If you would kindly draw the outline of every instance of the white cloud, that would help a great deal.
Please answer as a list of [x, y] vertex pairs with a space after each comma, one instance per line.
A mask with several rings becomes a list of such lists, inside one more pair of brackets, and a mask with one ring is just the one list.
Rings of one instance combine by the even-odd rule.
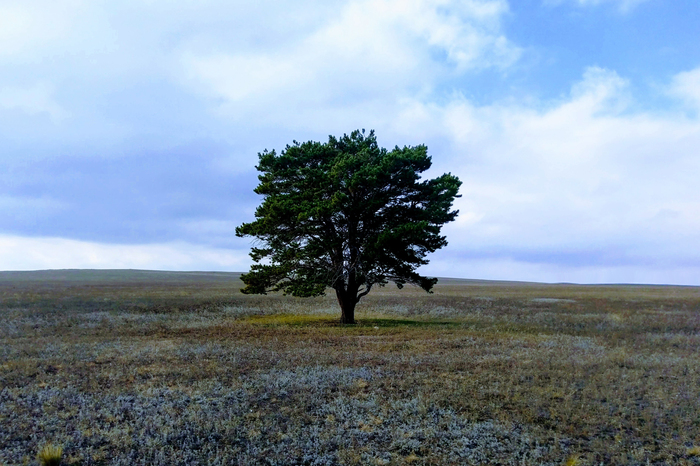
[[64, 15], [52, 15], [52, 11], [46, 9], [40, 2], [16, 2], [8, 1], [0, 5], [0, 57], [20, 54], [30, 48], [39, 46], [57, 38], [64, 34], [67, 28]]
[[540, 263], [514, 260], [510, 258], [481, 258], [457, 261], [450, 260], [447, 254], [440, 254], [420, 271], [430, 276], [468, 278], [472, 279], [526, 281], [549, 283], [610, 284], [664, 284], [697, 286], [699, 282], [696, 278], [700, 272], [700, 266], [672, 266], [668, 267], [656, 265], [616, 265], [592, 266], [570, 265], [563, 263]]
[[110, 23], [97, 3], [84, 0], [4, 0], [0, 5], [0, 63], [5, 63], [40, 66], [46, 62], [53, 63], [67, 59], [71, 60], [77, 56], [94, 55], [108, 51], [109, 42], [113, 39]]
[[[680, 114], [636, 112], [627, 80], [613, 71], [591, 66], [572, 87], [570, 94], [542, 109], [542, 105], [497, 104], [477, 106], [458, 93], [444, 103], [436, 103], [431, 93], [409, 92], [400, 97], [390, 93], [384, 101], [343, 106], [341, 117], [332, 115], [332, 102], [314, 106], [290, 122], [279, 121], [287, 127], [299, 124], [306, 132], [322, 122], [326, 129], [338, 119], [347, 119], [337, 127], [347, 130], [347, 121], [365, 121], [370, 114], [382, 145], [427, 143], [433, 156], [436, 172], [452, 171], [464, 181], [463, 196], [455, 205], [462, 212], [456, 222], [445, 227], [453, 264], [448, 259], [425, 270], [450, 271], [455, 276], [540, 280], [547, 281], [694, 283], [692, 271], [700, 270], [700, 256], [693, 246], [700, 241], [700, 193], [696, 188], [696, 174], [700, 172], [700, 121]], [[669, 90], [692, 101], [695, 97], [696, 72], [678, 74]], [[280, 109], [286, 119], [291, 115]], [[431, 76], [425, 82], [435, 82]]]
[[681, 99], [696, 109], [700, 111], [700, 67], [699, 67], [689, 71], [680, 73], [674, 77], [670, 90], [670, 94]]
[[519, 57], [519, 50], [504, 37], [500, 30], [500, 19], [508, 11], [507, 3], [501, 0], [474, 0], [463, 2], [444, 0], [384, 0], [378, 1], [356, 0], [347, 3], [324, 23], [304, 36], [290, 42], [262, 52], [242, 53], [238, 51], [211, 53], [193, 46], [183, 54], [183, 66], [192, 83], [196, 83], [202, 91], [227, 102], [230, 110], [240, 115], [257, 111], [267, 119], [280, 113], [280, 107], [308, 107], [345, 108], [358, 104], [369, 105], [374, 101], [391, 102], [409, 95], [429, 93], [442, 77], [486, 67], [506, 67]]
[[31, 115], [41, 114], [43, 113], [48, 114], [53, 121], [61, 121], [69, 115], [55, 100], [53, 96], [54, 90], [52, 85], [45, 83], [38, 83], [30, 87], [0, 87], [0, 108], [11, 109], [17, 109]]
[[[73, 124], [62, 133], [64, 137], [89, 138], [96, 134], [122, 141], [141, 129], [137, 122], [133, 128], [125, 121], [122, 101], [131, 89], [150, 81], [174, 86], [194, 86], [225, 114], [258, 131], [283, 124], [294, 130], [325, 121], [329, 126], [323, 133], [374, 123], [372, 117], [394, 113], [400, 99], [432, 93], [443, 81], [453, 79], [466, 71], [495, 67], [502, 70], [519, 58], [520, 50], [505, 37], [500, 23], [509, 10], [507, 0], [356, 0], [334, 3], [311, 0], [280, 5], [270, 0], [248, 3], [214, 0], [178, 2], [177, 7], [168, 2], [131, 0], [117, 5], [106, 2], [27, 0], [9, 0], [0, 4], [0, 64], [13, 71], [0, 78], [4, 106], [31, 112], [43, 111], [55, 119], [70, 114]], [[43, 82], [55, 85], [63, 99], [58, 106], [51, 85], [42, 88], [19, 85], [28, 73]], [[76, 86], [85, 92], [78, 97]]]
[[[639, 277], [682, 276], [680, 269], [700, 268], [700, 256], [694, 247], [700, 240], [700, 193], [697, 189], [697, 175], [700, 171], [700, 120], [678, 115], [631, 112], [624, 102], [630, 103], [625, 80], [612, 72], [592, 67], [573, 88], [570, 96], [544, 110], [514, 105], [476, 106], [460, 96], [441, 106], [415, 101], [405, 107], [411, 118], [398, 118], [404, 128], [394, 126], [394, 131], [408, 136], [419, 127], [431, 140], [452, 140], [452, 146], [440, 154], [432, 153], [438, 171], [452, 171], [464, 182], [461, 199], [456, 202], [461, 218], [445, 228], [452, 253], [458, 258], [462, 252], [467, 269], [460, 276], [477, 277], [469, 272], [469, 263], [508, 260], [522, 263], [520, 267], [501, 270], [530, 270], [532, 279], [552, 281], [575, 281], [588, 275], [587, 281], [620, 281], [635, 265], [644, 272]], [[687, 83], [690, 75], [682, 74], [673, 83]], [[491, 257], [470, 260], [472, 254]], [[516, 278], [506, 272], [504, 278]]]
[[[695, 268], [700, 228], [700, 197], [696, 188], [700, 145], [700, 68], [676, 75], [667, 91], [693, 110], [684, 114], [637, 112], [628, 80], [611, 70], [593, 67], [557, 102], [476, 104], [453, 89], [481, 71], [509, 74], [522, 51], [506, 37], [501, 23], [509, 14], [507, 0], [350, 0], [339, 3], [316, 0], [291, 2], [282, 8], [275, 1], [184, 0], [176, 4], [162, 0], [113, 2], [10, 0], [0, 3], [0, 106], [5, 147], [10, 140], [23, 162], [12, 165], [20, 176], [30, 179], [31, 169], [18, 168], [36, 153], [61, 154], [77, 149], [106, 157], [134, 150], [148, 152], [151, 144], [170, 152], [180, 138], [232, 141], [230, 156], [216, 161], [225, 171], [250, 170], [259, 143], [278, 148], [294, 139], [323, 138], [360, 127], [375, 128], [382, 146], [428, 143], [437, 172], [452, 171], [464, 181], [458, 221], [445, 228], [451, 246], [435, 260], [459, 276], [503, 278], [561, 281], [635, 281], [622, 278], [638, 269], [655, 281], [654, 269], [684, 283]], [[246, 269], [246, 254], [179, 243], [121, 246], [47, 238], [5, 237], [0, 242], [0, 268], [110, 267]], [[13, 219], [36, 211], [59, 216], [67, 208], [50, 202], [53, 187], [18, 182], [11, 188], [37, 197], [0, 197], [0, 207]], [[192, 236], [225, 238], [233, 225], [220, 217], [178, 221], [172, 225]], [[644, 0], [568, 0], [582, 7], [607, 4], [627, 12]], [[16, 118], [17, 111], [58, 120], [71, 116], [67, 125], [35, 124], [38, 119]], [[463, 257], [464, 273], [441, 257]], [[144, 174], [124, 170], [126, 184]], [[606, 257], [617, 255], [621, 263], [614, 267]], [[254, 208], [240, 197], [241, 210]], [[220, 119], [205, 113], [213, 107]], [[107, 208], [126, 201], [114, 199]]]
[[246, 252], [227, 249], [219, 249], [179, 242], [162, 244], [121, 245], [79, 241], [60, 238], [33, 238], [5, 235], [0, 235], [0, 270], [25, 270], [79, 268], [129, 268], [159, 270], [204, 270], [235, 271], [246, 270], [250, 262]]

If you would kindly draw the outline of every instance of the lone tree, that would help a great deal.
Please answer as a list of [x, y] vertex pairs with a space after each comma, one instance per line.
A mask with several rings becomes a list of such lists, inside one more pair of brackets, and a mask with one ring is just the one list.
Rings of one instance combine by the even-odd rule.
[[330, 135], [327, 143], [313, 142], [299, 143], [295, 141], [278, 155], [274, 150], [259, 153], [259, 184], [254, 192], [265, 197], [255, 213], [256, 220], [237, 227], [236, 236], [252, 236], [260, 241], [250, 254], [255, 263], [250, 272], [242, 275], [244, 294], [264, 294], [269, 291], [282, 291], [293, 296], [308, 297], [323, 295], [328, 286], [334, 289], [341, 308], [341, 323], [353, 324], [355, 305], [375, 286], [383, 286], [392, 280], [401, 289], [405, 283], [415, 284], [429, 292], [438, 280], [418, 275], [416, 268], [429, 262], [424, 257], [447, 244], [445, 237], [440, 235], [441, 227], [447, 222], [454, 220], [458, 212], [450, 210], [461, 183], [458, 178], [448, 173], [434, 179], [420, 181], [420, 174], [432, 165], [425, 145], [387, 150], [379, 147], [373, 130], [367, 135], [357, 130], [338, 139]]

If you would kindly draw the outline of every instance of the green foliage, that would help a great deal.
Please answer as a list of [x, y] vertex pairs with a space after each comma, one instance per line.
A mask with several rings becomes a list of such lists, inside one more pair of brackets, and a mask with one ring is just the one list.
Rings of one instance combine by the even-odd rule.
[[458, 178], [448, 173], [433, 179], [420, 181], [420, 175], [432, 165], [424, 145], [387, 150], [378, 146], [373, 130], [367, 135], [357, 130], [338, 139], [330, 135], [328, 142], [295, 142], [279, 155], [274, 151], [259, 153], [260, 184], [254, 191], [265, 197], [255, 214], [256, 220], [236, 228], [236, 235], [257, 237], [261, 247], [252, 248], [251, 256], [256, 263], [249, 272], [241, 277], [246, 286], [242, 291], [247, 294], [264, 294], [269, 291], [282, 291], [293, 296], [306, 297], [323, 295], [328, 286], [334, 288], [343, 311], [344, 321], [353, 322], [354, 305], [374, 287], [393, 281], [400, 287], [407, 283], [415, 284], [429, 292], [438, 280], [419, 275], [415, 269], [427, 263], [426, 255], [447, 245], [445, 237], [440, 235], [442, 225], [456, 218], [457, 212], [450, 210], [461, 183]]

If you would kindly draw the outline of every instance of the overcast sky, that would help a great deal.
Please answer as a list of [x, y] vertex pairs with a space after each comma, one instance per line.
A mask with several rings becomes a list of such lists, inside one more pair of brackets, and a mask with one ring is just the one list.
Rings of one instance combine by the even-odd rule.
[[0, 0], [0, 270], [63, 268], [121, 268], [246, 271], [251, 240], [235, 238], [234, 227], [251, 219], [260, 199], [255, 193], [257, 152], [282, 148], [293, 141], [325, 140], [360, 128], [375, 129], [381, 147], [427, 144], [433, 163], [429, 176], [451, 171], [463, 181], [457, 221], [443, 228], [449, 242], [422, 271], [433, 276], [580, 283], [618, 282], [700, 284], [700, 4], [697, 0], [359, 0], [342, 1], [102, 0]]

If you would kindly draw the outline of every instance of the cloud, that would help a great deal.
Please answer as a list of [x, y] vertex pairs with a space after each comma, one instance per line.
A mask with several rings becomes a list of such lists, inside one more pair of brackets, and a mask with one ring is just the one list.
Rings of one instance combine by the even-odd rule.
[[70, 22], [65, 14], [61, 14], [60, 9], [48, 3], [25, 1], [20, 2], [9, 0], [0, 5], [0, 58], [6, 58], [20, 55], [28, 50], [44, 46], [64, 35], [69, 29]]
[[16, 224], [36, 224], [38, 218], [50, 218], [65, 211], [67, 206], [63, 203], [50, 197], [21, 196], [0, 195], [0, 210], [5, 218]]
[[256, 181], [253, 174], [228, 171], [217, 160], [226, 154], [224, 147], [199, 142], [193, 145], [157, 150], [140, 147], [121, 157], [67, 156], [30, 162], [22, 159], [3, 163], [6, 169], [0, 172], [0, 231], [35, 236], [56, 236], [98, 242], [130, 243], [183, 241], [204, 244], [213, 247], [231, 247], [236, 225], [252, 214], [253, 206], [246, 206], [256, 197], [252, 190]]
[[[432, 92], [443, 76], [454, 76], [469, 70], [507, 67], [519, 58], [520, 50], [505, 38], [500, 29], [501, 18], [508, 12], [507, 2], [499, 0], [475, 0], [464, 2], [441, 0], [410, 1], [390, 0], [373, 1], [357, 0], [347, 3], [324, 23], [306, 35], [268, 50], [244, 53], [234, 50], [211, 53], [193, 46], [183, 52], [182, 67], [191, 84], [214, 99], [220, 99], [230, 115], [260, 114], [265, 121], [278, 118], [289, 119], [289, 113], [295, 113], [294, 119], [312, 119], [331, 109], [361, 106], [365, 112], [377, 102], [391, 102], [409, 95]], [[295, 112], [299, 106], [305, 107], [301, 112]]]
[[16, 109], [31, 115], [42, 114], [46, 114], [55, 122], [61, 121], [70, 115], [53, 99], [53, 86], [46, 83], [38, 83], [30, 87], [0, 87], [0, 108], [11, 109]]
[[429, 265], [423, 268], [422, 272], [431, 276], [444, 277], [456, 277], [491, 280], [531, 281], [549, 283], [610, 284], [667, 284], [697, 286], [699, 282], [695, 279], [700, 271], [700, 264], [690, 265], [661, 266], [657, 264], [647, 265], [586, 265], [549, 262], [535, 262], [519, 260], [507, 257], [494, 257], [472, 258], [463, 261], [461, 266], [447, 253], [437, 253]]
[[[512, 14], [506, 0], [350, 0], [339, 3], [308, 0], [280, 5], [275, 1], [227, 2], [222, 0], [142, 1], [108, 2], [25, 0], [0, 4], [0, 210], [6, 263], [20, 268], [23, 254], [30, 267], [143, 267], [147, 268], [212, 267], [243, 270], [246, 262], [197, 261], [196, 256], [246, 249], [232, 235], [235, 225], [251, 220], [259, 197], [253, 194], [255, 153], [265, 148], [280, 149], [293, 140], [320, 140], [359, 128], [376, 129], [381, 146], [428, 144], [434, 163], [433, 175], [450, 170], [464, 180], [458, 220], [444, 229], [451, 244], [430, 266], [455, 276], [563, 281], [632, 281], [639, 279], [685, 283], [697, 276], [700, 200], [695, 188], [700, 146], [700, 67], [676, 75], [664, 91], [684, 105], [652, 112], [634, 97], [640, 83], [613, 67], [588, 67], [571, 87], [549, 102], [523, 94], [520, 84], [534, 62], [520, 59], [525, 52], [505, 34]], [[567, 2], [581, 8], [607, 5], [627, 12], [643, 1], [575, 0]]]
[[[694, 283], [700, 269], [700, 256], [692, 251], [700, 239], [700, 196], [694, 186], [700, 169], [700, 120], [686, 114], [638, 112], [626, 78], [613, 71], [591, 66], [572, 87], [569, 93], [552, 102], [528, 105], [509, 102], [478, 106], [457, 92], [441, 103], [420, 93], [382, 104], [375, 120], [381, 146], [427, 143], [434, 160], [434, 173], [453, 172], [465, 182], [457, 204], [461, 216], [444, 230], [451, 245], [433, 258], [425, 272], [441, 276], [548, 281]], [[215, 268], [221, 270], [245, 270], [245, 259], [220, 263], [210, 259], [197, 261], [194, 256], [212, 257], [222, 251], [247, 251], [247, 247], [231, 235], [236, 224], [250, 220], [258, 198], [251, 194], [254, 175], [226, 168], [225, 147], [195, 146], [134, 153], [107, 161], [93, 158], [62, 158], [36, 167], [25, 182], [11, 174], [4, 182], [15, 190], [0, 203], [6, 213], [5, 232], [25, 224], [25, 233], [45, 235], [44, 239], [23, 243], [15, 236], [6, 250], [25, 251], [24, 255], [6, 256], [4, 268], [18, 268], [25, 260], [24, 268], [71, 267]], [[692, 101], [696, 69], [674, 76], [667, 90]], [[317, 117], [302, 121], [303, 132], [326, 130], [328, 122]], [[72, 243], [61, 243], [54, 235], [81, 239]], [[278, 127], [285, 131], [299, 122], [282, 122]], [[329, 104], [319, 105], [316, 112], [328, 111]], [[63, 254], [80, 248], [93, 252]], [[109, 245], [105, 241], [136, 245]]]
[[669, 91], [671, 95], [682, 100], [695, 109], [700, 111], [700, 67], [686, 72], [680, 73], [674, 77], [671, 85]]
[[[471, 262], [514, 261], [535, 272], [547, 269], [546, 277], [552, 277], [558, 269], [563, 280], [577, 266], [590, 275], [595, 268], [609, 270], [600, 276], [620, 281], [630, 269], [636, 266], [646, 270], [641, 276], [651, 277], [655, 267], [677, 277], [683, 274], [674, 269], [700, 268], [700, 257], [693, 245], [700, 241], [700, 193], [696, 188], [696, 174], [700, 172], [700, 120], [677, 114], [659, 114], [631, 111], [632, 103], [625, 80], [612, 71], [591, 67], [573, 87], [570, 95], [541, 109], [510, 104], [477, 106], [460, 96], [443, 105], [415, 101], [406, 107], [412, 118], [398, 118], [407, 125], [393, 130], [409, 135], [416, 129], [451, 141], [452, 145], [433, 155], [437, 172], [450, 170], [465, 182], [455, 206], [461, 211], [457, 221], [445, 228], [452, 253], [465, 268], [460, 272], [452, 266], [453, 275], [475, 277], [469, 271]], [[695, 74], [679, 74], [671, 87], [675, 89]]]
[[124, 245], [106, 244], [48, 237], [32, 238], [7, 235], [0, 235], [0, 270], [24, 270], [82, 268], [130, 268], [156, 270], [201, 270], [212, 271], [245, 270], [250, 264], [246, 251], [214, 248], [182, 242], [175, 242], [159, 244], [140, 244]]
[[[246, 147], [261, 150], [262, 140], [286, 141], [320, 120], [329, 123], [321, 134], [354, 127], [371, 115], [391, 113], [397, 101], [410, 95], [433, 92], [442, 80], [458, 78], [465, 70], [505, 69], [518, 58], [520, 50], [505, 38], [500, 21], [509, 12], [506, 0], [415, 0], [411, 2], [354, 0], [338, 4], [312, 0], [288, 3], [283, 6], [270, 0], [231, 3], [220, 0], [178, 2], [177, 8], [165, 1], [128, 1], [118, 4], [72, 0], [58, 3], [45, 0], [10, 1], [0, 4], [0, 89], [5, 89], [5, 106], [35, 117], [32, 121], [0, 114], [0, 136], [16, 143], [5, 149], [27, 154], [25, 140], [36, 137], [29, 158], [42, 154], [119, 151], [119, 145], [147, 137], [176, 144], [196, 133], [201, 138], [243, 140]], [[46, 115], [64, 123], [59, 131], [35, 120]], [[232, 116], [246, 138], [229, 131]]]

